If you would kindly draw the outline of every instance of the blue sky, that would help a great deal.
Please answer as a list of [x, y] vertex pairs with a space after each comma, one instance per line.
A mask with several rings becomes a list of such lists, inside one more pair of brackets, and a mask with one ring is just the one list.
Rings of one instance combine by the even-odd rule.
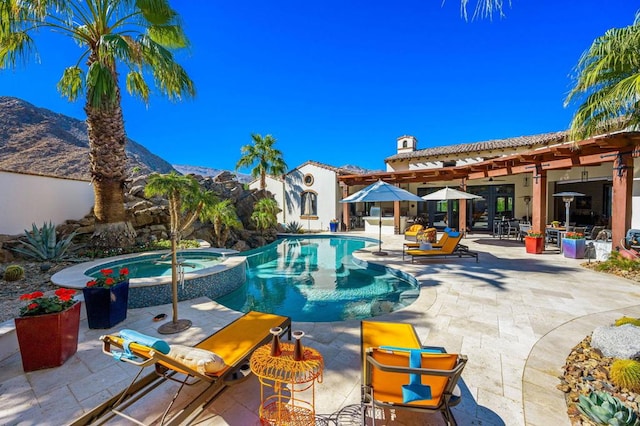
[[[459, 0], [364, 1], [248, 1], [173, 1], [193, 46], [178, 57], [196, 83], [197, 98], [175, 104], [155, 95], [148, 106], [124, 94], [123, 101], [127, 135], [171, 163], [233, 169], [240, 156], [240, 147], [250, 142], [250, 133], [273, 134], [290, 169], [310, 159], [336, 166], [354, 164], [371, 169], [384, 169], [384, 158], [395, 153], [395, 138], [405, 134], [415, 135], [421, 148], [536, 134], [567, 129], [574, 107], [564, 108], [563, 101], [571, 86], [571, 74], [582, 52], [609, 28], [631, 25], [640, 2], [628, 0], [514, 0], [502, 19], [467, 21], [461, 18]], [[84, 120], [83, 102], [67, 103], [54, 88], [63, 68], [76, 62], [80, 51], [59, 35], [43, 33], [37, 38], [40, 61], [31, 61], [24, 67], [0, 72], [0, 95], [18, 97], [40, 106]]]

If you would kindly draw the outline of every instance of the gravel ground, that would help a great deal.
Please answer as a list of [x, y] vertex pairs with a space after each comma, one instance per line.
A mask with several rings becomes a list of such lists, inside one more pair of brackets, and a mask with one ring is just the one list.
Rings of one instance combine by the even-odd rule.
[[27, 293], [31, 293], [35, 291], [52, 292], [59, 287], [52, 284], [50, 279], [52, 275], [72, 264], [68, 262], [53, 263], [51, 269], [44, 271], [41, 270], [42, 263], [37, 262], [19, 261], [15, 261], [7, 264], [0, 264], [0, 269], [3, 273], [6, 267], [10, 265], [19, 265], [23, 267], [25, 271], [25, 277], [16, 281], [10, 282], [0, 279], [0, 323], [17, 317], [24, 302], [19, 300], [20, 296]]

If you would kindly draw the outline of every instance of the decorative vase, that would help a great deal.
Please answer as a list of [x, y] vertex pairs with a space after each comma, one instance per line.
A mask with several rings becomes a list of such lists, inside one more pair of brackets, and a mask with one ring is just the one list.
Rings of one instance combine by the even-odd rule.
[[338, 228], [338, 223], [336, 223], [330, 222], [329, 224], [330, 228], [330, 232], [337, 232]]
[[77, 351], [80, 314], [80, 301], [76, 303], [64, 311], [55, 313], [33, 316], [19, 317], [15, 319], [16, 332], [24, 371], [28, 372], [48, 368], [60, 366]]
[[535, 237], [525, 236], [525, 243], [526, 253], [535, 254], [541, 254], [544, 249], [544, 241], [543, 237]]
[[572, 239], [562, 238], [562, 248], [564, 257], [569, 258], [580, 259], [584, 258], [586, 239]]
[[279, 336], [282, 332], [282, 328], [278, 327], [274, 327], [270, 329], [270, 333], [273, 335], [271, 346], [271, 356], [275, 357], [280, 356], [282, 352], [281, 349], [280, 345]]
[[90, 329], [107, 329], [112, 327], [126, 319], [128, 303], [129, 284], [129, 280], [126, 280], [109, 287], [84, 287], [83, 292], [87, 314], [87, 318]]
[[302, 331], [297, 330], [292, 333], [292, 336], [295, 338], [294, 355], [293, 354], [294, 361], [300, 361], [304, 359], [304, 350], [301, 342], [301, 338], [306, 334]]

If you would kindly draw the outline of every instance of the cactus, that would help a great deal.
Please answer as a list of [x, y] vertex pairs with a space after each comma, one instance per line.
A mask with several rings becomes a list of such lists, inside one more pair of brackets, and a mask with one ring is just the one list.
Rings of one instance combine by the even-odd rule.
[[613, 383], [620, 388], [625, 388], [633, 392], [640, 392], [640, 362], [628, 359], [617, 359], [612, 365], [610, 369], [610, 376]]
[[626, 426], [640, 426], [640, 420], [632, 409], [626, 406], [617, 398], [605, 392], [595, 391], [588, 396], [580, 395], [577, 407], [580, 412], [586, 417], [599, 425]]
[[16, 265], [10, 265], [5, 269], [3, 277], [4, 277], [4, 280], [9, 281], [16, 281], [22, 279], [24, 276], [24, 270], [22, 266]]
[[615, 321], [615, 326], [621, 326], [627, 324], [632, 324], [632, 325], [640, 327], [640, 318], [633, 318], [624, 316]]

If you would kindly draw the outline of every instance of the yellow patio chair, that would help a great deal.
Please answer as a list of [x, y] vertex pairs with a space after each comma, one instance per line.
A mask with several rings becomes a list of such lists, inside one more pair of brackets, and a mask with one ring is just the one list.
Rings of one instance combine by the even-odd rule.
[[375, 426], [375, 407], [384, 407], [422, 412], [441, 412], [448, 425], [457, 425], [450, 408], [458, 404], [461, 398], [457, 383], [467, 362], [467, 356], [455, 354], [447, 354], [444, 348], [438, 347], [421, 346], [414, 328], [410, 324], [363, 321], [361, 325], [361, 347], [363, 355], [363, 378], [362, 403], [371, 406], [371, 418]]
[[[441, 249], [449, 237], [449, 232], [445, 231], [437, 242], [431, 243], [431, 247], [434, 249]], [[420, 248], [421, 242], [403, 242], [403, 261], [405, 258], [405, 250], [415, 250]]]
[[418, 224], [414, 224], [409, 227], [409, 228], [405, 230], [405, 238], [411, 238], [415, 240], [418, 233], [422, 231], [423, 229], [423, 225]]
[[[160, 423], [170, 425], [185, 424], [196, 418], [209, 403], [227, 387], [236, 383], [250, 373], [248, 366], [248, 360], [253, 352], [272, 338], [270, 331], [272, 327], [280, 327], [291, 335], [291, 321], [289, 317], [251, 311], [206, 338], [192, 348], [181, 347], [177, 357], [172, 356], [166, 343], [149, 342], [139, 343], [128, 341], [120, 335], [112, 335], [100, 336], [103, 343], [103, 353], [136, 366], [141, 369], [126, 389], [71, 423], [72, 426], [86, 425], [98, 421], [102, 423], [117, 415], [138, 424], [143, 424], [122, 411], [167, 380], [171, 380], [180, 383], [180, 387], [164, 412]], [[187, 405], [165, 422], [168, 413], [185, 385], [192, 385], [201, 382], [209, 383], [201, 393], [190, 399]], [[202, 353], [207, 362], [216, 359], [218, 364], [215, 372], [207, 372], [203, 367]], [[145, 376], [139, 377], [147, 366], [153, 366], [155, 371]]]
[[459, 232], [451, 232], [441, 248], [434, 248], [429, 250], [411, 249], [406, 251], [406, 255], [411, 255], [412, 259], [412, 264], [417, 258], [452, 257], [450, 256], [461, 257], [474, 257], [478, 263], [478, 253], [470, 251], [467, 246], [460, 244], [463, 235]]

